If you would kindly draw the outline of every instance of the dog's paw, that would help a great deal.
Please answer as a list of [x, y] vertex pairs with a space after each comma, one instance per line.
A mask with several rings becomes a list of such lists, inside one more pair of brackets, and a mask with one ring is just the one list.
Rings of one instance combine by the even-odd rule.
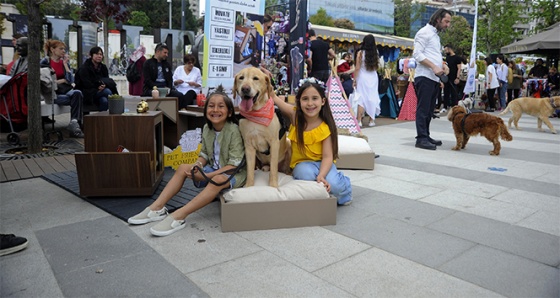
[[456, 147], [451, 148], [451, 150], [458, 151], [460, 150], [458, 146], [454, 146]]
[[497, 152], [493, 151], [489, 151], [489, 154], [493, 156], [495, 156], [499, 155], [499, 151]]
[[262, 166], [261, 170], [265, 172], [269, 172], [270, 170], [270, 165], [265, 165], [263, 166]]

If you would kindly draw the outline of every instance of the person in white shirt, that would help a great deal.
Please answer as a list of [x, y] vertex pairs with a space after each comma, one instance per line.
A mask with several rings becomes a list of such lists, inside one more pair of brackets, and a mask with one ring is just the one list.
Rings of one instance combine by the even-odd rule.
[[489, 105], [485, 110], [491, 112], [495, 111], [495, 100], [494, 98], [495, 92], [499, 85], [498, 79], [495, 68], [490, 57], [486, 57], [484, 61], [486, 66], [486, 78], [485, 87]]
[[182, 94], [179, 98], [179, 109], [186, 109], [188, 105], [196, 104], [196, 100], [197, 94], [201, 93], [202, 80], [201, 73], [200, 69], [194, 66], [196, 59], [194, 55], [188, 54], [183, 58], [185, 64], [176, 68], [173, 75], [173, 84], [176, 90]]
[[440, 83], [440, 76], [444, 73], [443, 68], [443, 59], [441, 51], [442, 50], [440, 40], [438, 33], [443, 31], [451, 25], [451, 12], [442, 8], [436, 11], [431, 17], [429, 23], [418, 31], [415, 36], [413, 56], [418, 63], [415, 74], [415, 86], [418, 99], [416, 114], [416, 126], [417, 134], [415, 147], [423, 149], [435, 150], [437, 146], [441, 146], [443, 142], [431, 138], [429, 128], [435, 106]]
[[496, 72], [499, 85], [498, 91], [500, 102], [500, 110], [505, 109], [506, 105], [506, 97], [508, 82], [507, 84], [508, 69], [506, 61], [503, 54], [499, 54], [496, 59], [497, 64], [496, 68]]

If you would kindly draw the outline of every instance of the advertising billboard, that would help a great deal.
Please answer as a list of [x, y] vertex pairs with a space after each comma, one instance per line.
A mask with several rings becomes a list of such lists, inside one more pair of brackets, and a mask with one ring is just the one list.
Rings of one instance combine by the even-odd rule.
[[320, 8], [325, 9], [328, 15], [335, 19], [344, 18], [351, 20], [355, 25], [355, 30], [379, 33], [393, 34], [394, 30], [394, 4], [392, 0], [348, 0], [344, 1], [334, 0], [325, 0], [321, 1], [309, 1], [309, 15], [315, 15]]

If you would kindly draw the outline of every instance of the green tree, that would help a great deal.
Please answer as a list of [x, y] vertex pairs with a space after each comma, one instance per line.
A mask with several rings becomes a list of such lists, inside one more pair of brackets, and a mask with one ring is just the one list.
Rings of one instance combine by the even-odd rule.
[[[132, 1], [128, 7], [130, 11], [144, 12], [148, 17], [150, 21], [150, 27], [154, 29], [159, 28], [169, 28], [169, 3], [165, 0], [152, 0], [150, 1]], [[182, 15], [181, 10], [181, 0], [172, 0], [171, 4], [172, 20], [172, 29], [181, 29], [181, 19]], [[196, 31], [197, 27], [197, 22], [198, 16], [193, 16], [191, 8], [190, 10], [188, 1], [185, 1], [185, 29], [188, 30]]]
[[334, 22], [332, 17], [328, 15], [325, 9], [321, 7], [320, 7], [317, 12], [316, 14], [310, 16], [308, 21], [315, 25], [320, 25], [333, 27], [334, 26]]
[[143, 28], [142, 34], [149, 34], [152, 32], [152, 28], [150, 23], [150, 19], [146, 13], [142, 11], [133, 11], [132, 10], [130, 19], [128, 20], [128, 24], [135, 26], [142, 26]]
[[416, 1], [413, 4], [412, 0], [393, 0], [394, 4], [394, 34], [398, 36], [405, 37], [411, 37], [411, 26], [414, 22], [420, 18], [422, 14], [426, 9], [425, 4], [421, 4]]
[[[76, 1], [68, 0], [50, 0], [48, 1], [43, 1], [39, 7], [40, 11], [42, 15], [50, 15], [59, 17], [63, 18], [67, 18], [71, 19], [72, 12], [80, 6], [74, 2]], [[21, 14], [28, 15], [28, 4], [29, 4], [28, 0], [4, 0], [1, 2], [9, 4], [14, 4]]]
[[512, 43], [520, 34], [513, 27], [519, 20], [520, 11], [519, 2], [516, 0], [503, 0], [499, 1], [479, 1], [479, 13], [477, 39], [477, 47], [488, 54], [493, 53], [498, 53], [502, 46]]
[[85, 20], [96, 22], [103, 22], [103, 32], [105, 65], [109, 65], [108, 44], [108, 38], [109, 22], [114, 20], [120, 22], [122, 22], [128, 18], [129, 12], [127, 8], [129, 1], [127, 0], [81, 0], [81, 18]]
[[346, 18], [342, 18], [338, 19], [335, 19], [333, 22], [335, 27], [347, 29], [353, 30], [355, 27], [354, 23], [350, 20]]
[[469, 55], [470, 53], [472, 42], [472, 35], [473, 37], [472, 29], [469, 24], [467, 20], [462, 16], [453, 16], [451, 22], [451, 26], [447, 30], [440, 34], [441, 42], [442, 45], [450, 44], [454, 47], [456, 54], [461, 55]]
[[542, 20], [542, 22], [537, 22], [535, 29], [536, 32], [539, 32], [559, 22], [560, 22], [560, 0], [532, 0], [531, 3], [532, 7], [532, 11], [530, 17], [537, 20]]

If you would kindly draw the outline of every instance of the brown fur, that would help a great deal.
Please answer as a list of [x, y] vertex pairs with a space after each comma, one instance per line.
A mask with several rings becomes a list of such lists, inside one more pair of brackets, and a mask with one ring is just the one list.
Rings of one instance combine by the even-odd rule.
[[499, 140], [500, 136], [504, 141], [511, 141], [512, 137], [509, 132], [502, 119], [493, 115], [485, 113], [475, 113], [469, 114], [464, 123], [464, 129], [465, 133], [463, 133], [462, 120], [467, 114], [465, 108], [460, 106], [454, 106], [448, 114], [447, 116], [448, 120], [452, 122], [452, 125], [456, 139], [456, 146], [451, 149], [456, 150], [464, 149], [468, 141], [471, 136], [482, 135], [494, 145], [493, 151], [489, 151], [489, 155], [500, 155], [501, 145]]
[[[242, 118], [239, 125], [240, 131], [244, 140], [247, 165], [247, 179], [244, 187], [249, 187], [254, 185], [254, 176], [257, 163], [256, 159], [258, 159], [265, 170], [270, 166], [269, 185], [274, 187], [278, 187], [278, 171], [289, 173], [289, 164], [291, 156], [291, 147], [285, 133], [279, 140], [279, 133], [281, 125], [279, 120], [275, 114], [271, 123], [267, 126], [256, 123]], [[234, 99], [238, 93], [244, 100], [253, 100], [256, 95], [257, 97], [251, 109], [256, 111], [262, 108], [273, 93], [273, 88], [270, 81], [270, 78], [257, 68], [250, 67], [241, 70], [235, 77], [234, 81], [233, 92]], [[269, 151], [269, 155], [264, 153]]]
[[[538, 118], [537, 126], [539, 131], [544, 131], [542, 125], [543, 121], [554, 135], [557, 133], [553, 126], [549, 120], [549, 116], [554, 112], [554, 109], [550, 102], [550, 98], [539, 98], [521, 97], [510, 102], [505, 110], [499, 115], [504, 115], [510, 111], [514, 114], [508, 121], [508, 127], [511, 127], [512, 122], [514, 123], [516, 130], [521, 130], [518, 126], [518, 122], [524, 112], [525, 113]], [[560, 107], [560, 96], [554, 96], [553, 99], [555, 107]]]

